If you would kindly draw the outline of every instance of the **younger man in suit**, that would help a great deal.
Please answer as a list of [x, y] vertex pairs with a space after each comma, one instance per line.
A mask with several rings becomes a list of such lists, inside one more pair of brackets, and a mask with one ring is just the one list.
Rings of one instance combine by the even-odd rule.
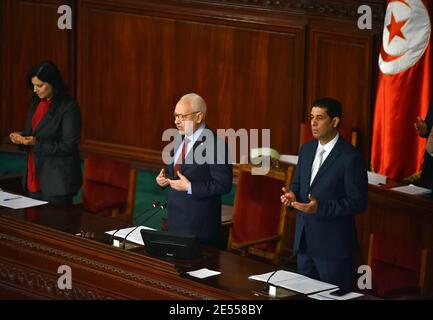
[[301, 146], [298, 163], [294, 176], [290, 192], [283, 188], [284, 193], [281, 197], [281, 203], [297, 209], [294, 248], [297, 253], [298, 272], [309, 277], [337, 285], [344, 290], [352, 290], [355, 273], [355, 257], [358, 247], [354, 215], [363, 212], [367, 206], [367, 172], [360, 153], [339, 135], [338, 130], [342, 114], [341, 105], [336, 99], [324, 98], [314, 101], [310, 116], [312, 132], [315, 139]]

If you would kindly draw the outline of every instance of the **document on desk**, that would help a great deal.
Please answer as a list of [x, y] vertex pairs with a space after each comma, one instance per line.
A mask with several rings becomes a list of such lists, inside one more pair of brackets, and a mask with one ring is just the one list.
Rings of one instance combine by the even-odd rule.
[[433, 191], [432, 190], [425, 188], [419, 187], [412, 184], [409, 184], [409, 185], [392, 188], [390, 189], [392, 190], [408, 194], [413, 195], [424, 195], [429, 194]]
[[19, 209], [37, 206], [45, 204], [49, 202], [37, 200], [27, 197], [2, 191], [0, 191], [0, 206], [7, 207], [13, 209]]
[[276, 271], [278, 272], [271, 272], [259, 275], [254, 275], [249, 277], [249, 279], [258, 281], [267, 282], [278, 287], [282, 287], [287, 289], [305, 294], [310, 294], [316, 292], [337, 288], [337, 286], [310, 278], [299, 274], [287, 271], [281, 270]]
[[218, 271], [214, 271], [206, 268], [203, 268], [198, 270], [187, 272], [187, 274], [189, 274], [191, 276], [202, 279], [205, 278], [221, 274], [222, 273]]
[[282, 154], [284, 155], [280, 155], [279, 161], [284, 162], [291, 164], [297, 165], [299, 157], [298, 155], [288, 155]]
[[304, 277], [295, 278], [290, 280], [286, 280], [278, 283], [278, 286], [291, 290], [305, 294], [310, 294], [316, 292], [327, 290], [334, 288], [337, 288], [337, 286], [328, 283], [313, 279], [303, 276]]
[[338, 290], [338, 288], [330, 290], [324, 291], [307, 296], [309, 297], [318, 300], [348, 300], [357, 298], [363, 296], [363, 294], [354, 292], [350, 292], [342, 296], [335, 296], [331, 294], [333, 292], [337, 290]]
[[117, 230], [113, 230], [105, 232], [106, 234], [113, 235], [115, 232], [115, 237], [118, 238], [125, 239], [126, 236], [126, 240], [135, 243], [142, 245], [144, 245], [144, 243], [141, 235], [140, 230], [144, 229], [147, 230], [151, 230], [155, 231], [156, 229], [151, 228], [143, 226], [140, 226], [136, 227], [131, 227]]
[[275, 272], [274, 271], [259, 275], [254, 275], [249, 277], [250, 280], [262, 281], [263, 282], [268, 282], [271, 284], [277, 285], [279, 282], [297, 278], [299, 277], [303, 277], [302, 275], [295, 273], [283, 270], [279, 270]]
[[387, 177], [383, 175], [378, 174], [370, 171], [367, 172], [368, 176], [368, 183], [374, 185], [386, 185], [387, 181]]

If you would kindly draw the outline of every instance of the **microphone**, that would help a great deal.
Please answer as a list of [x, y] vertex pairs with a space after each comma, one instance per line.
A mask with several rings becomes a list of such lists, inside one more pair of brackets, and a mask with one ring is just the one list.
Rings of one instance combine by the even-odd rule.
[[149, 220], [159, 212], [164, 209], [166, 209], [167, 205], [166, 203], [162, 203], [159, 205], [159, 209], [157, 210], [152, 214], [144, 221], [143, 220], [143, 224]]
[[[161, 204], [157, 201], [155, 201], [154, 203], [153, 201], [151, 208], [146, 209], [142, 214], [146, 213], [147, 212], [156, 208], [158, 208], [158, 210], [156, 210], [156, 213], [160, 211], [161, 210], [163, 205]], [[149, 218], [142, 223], [142, 224], [137, 226], [131, 230], [131, 231], [126, 234], [125, 238], [123, 238], [122, 243], [122, 248], [125, 249], [126, 241], [127, 237], [148, 220]], [[150, 216], [152, 217], [155, 213]]]
[[160, 205], [160, 202], [158, 201], [154, 201], [153, 203], [152, 201], [151, 207], [145, 210], [141, 213], [141, 215], [147, 213], [147, 212], [156, 208]]
[[[158, 205], [159, 207], [159, 202], [157, 201], [155, 202], [153, 202], [151, 208], [146, 209], [143, 213], [145, 213], [157, 207]], [[111, 236], [109, 241], [112, 246], [114, 242], [114, 237], [117, 232], [123, 229], [121, 228], [117, 229], [116, 229], [114, 233]]]
[[111, 236], [109, 241], [112, 246], [114, 243], [114, 237], [117, 232], [121, 230], [122, 229], [116, 229], [115, 231]]
[[269, 282], [271, 279], [275, 274], [278, 270], [275, 270], [268, 278], [265, 285], [264, 290], [265, 291], [267, 292], [265, 293], [271, 294], [269, 293], [270, 289], [270, 284]]

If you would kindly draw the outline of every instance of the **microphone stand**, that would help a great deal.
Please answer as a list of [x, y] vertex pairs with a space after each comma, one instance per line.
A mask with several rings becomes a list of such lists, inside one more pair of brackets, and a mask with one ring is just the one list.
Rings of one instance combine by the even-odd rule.
[[269, 293], [270, 288], [270, 284], [269, 282], [270, 280], [275, 274], [278, 270], [275, 270], [268, 278], [265, 284], [264, 290]]
[[152, 214], [144, 221], [143, 220], [143, 224], [149, 220], [154, 216], [160, 211], [166, 209], [167, 205], [166, 203], [161, 203], [159, 207], [159, 210], [158, 210]]
[[[114, 238], [117, 232], [118, 232], [123, 229], [122, 228], [116, 229], [114, 233], [111, 236], [109, 241], [112, 246], [114, 243]], [[146, 209], [144, 212], [144, 213], [148, 212], [148, 211], [153, 209], [160, 205], [161, 204], [157, 201], [153, 202], [152, 203], [151, 208]]]
[[142, 224], [137, 226], [131, 230], [131, 231], [126, 234], [125, 238], [123, 238], [122, 243], [122, 248], [125, 249], [127, 237], [134, 232], [138, 228], [146, 222], [158, 212], [162, 209], [165, 204], [161, 204], [157, 201], [153, 203], [152, 202], [152, 207], [146, 210], [141, 214], [143, 214], [147, 212], [156, 208], [158, 208], [154, 213], [143, 222], [142, 223]]
[[[295, 292], [288, 290], [284, 288], [278, 287], [270, 283], [271, 278], [276, 274], [278, 270], [273, 271], [266, 281], [265, 287], [262, 290], [258, 291], [254, 291], [255, 294], [258, 294], [266, 296], [272, 298], [282, 298], [290, 296], [296, 294]], [[271, 288], [273, 289], [271, 293]]]
[[117, 232], [121, 230], [122, 229], [116, 229], [115, 231], [111, 236], [109, 241], [112, 246], [114, 243], [114, 237]]

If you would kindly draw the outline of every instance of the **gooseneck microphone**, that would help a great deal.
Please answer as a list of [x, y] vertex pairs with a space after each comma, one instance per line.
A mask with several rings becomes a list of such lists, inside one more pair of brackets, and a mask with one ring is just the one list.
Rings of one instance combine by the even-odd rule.
[[126, 235], [122, 240], [122, 248], [125, 249], [127, 237], [134, 232], [138, 228], [146, 222], [153, 216], [162, 209], [164, 208], [162, 207], [167, 205], [165, 204], [161, 204], [157, 201], [152, 203], [152, 207], [150, 208], [149, 208], [142, 213], [143, 214], [151, 210], [158, 208], [153, 214], [139, 225], [134, 228], [129, 232]]
[[271, 279], [275, 274], [278, 270], [275, 270], [268, 278], [266, 282], [264, 290], [268, 293], [269, 293], [270, 285], [269, 281], [271, 280]]
[[148, 221], [159, 212], [164, 209], [166, 209], [167, 205], [166, 203], [162, 203], [159, 205], [159, 209], [157, 210], [147, 218], [145, 220], [143, 223], [143, 224]]
[[109, 241], [112, 246], [114, 242], [114, 237], [117, 232], [121, 230], [122, 229], [116, 229], [115, 231], [111, 236]]
[[[146, 209], [143, 213], [143, 214], [159, 206], [161, 204], [157, 201], [153, 201], [155, 202], [152, 202], [152, 204], [150, 208]], [[123, 229], [122, 228], [116, 229], [114, 233], [111, 236], [109, 241], [112, 246], [114, 242], [114, 238], [117, 232], [118, 232]]]

